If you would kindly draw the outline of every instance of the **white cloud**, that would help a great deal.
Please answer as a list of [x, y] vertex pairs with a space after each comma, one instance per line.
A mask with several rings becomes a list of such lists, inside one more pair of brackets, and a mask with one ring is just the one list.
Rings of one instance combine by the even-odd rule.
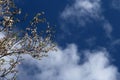
[[86, 21], [91, 21], [90, 17], [91, 18], [96, 19], [96, 18], [100, 18], [101, 12], [101, 1], [99, 0], [75, 0], [75, 3], [74, 4], [70, 6], [69, 4], [62, 13], [61, 15], [62, 19], [66, 20], [70, 20], [69, 21], [73, 19], [75, 19], [73, 21], [77, 19], [79, 22], [79, 23], [84, 25]]
[[[117, 69], [114, 65], [110, 64], [109, 57], [107, 51], [103, 50], [104, 51], [84, 51], [85, 56], [84, 61], [83, 63], [79, 64], [79, 62], [84, 58], [77, 55], [80, 53], [78, 53], [76, 45], [72, 44], [73, 45], [69, 45], [66, 49], [62, 49], [58, 47], [58, 51], [56, 52], [50, 52], [49, 56], [46, 58], [44, 58], [40, 61], [34, 60], [29, 56], [26, 57], [25, 59], [26, 59], [24, 63], [24, 67], [19, 67], [19, 80], [53, 80], [119, 80], [118, 76], [119, 74]], [[27, 66], [27, 65], [32, 65], [28, 67]], [[26, 64], [26, 68], [25, 66]]]
[[[87, 26], [85, 25], [94, 21], [98, 22], [97, 21], [101, 24], [101, 28], [103, 28], [103, 30], [104, 30], [107, 37], [110, 38], [112, 37], [111, 34], [113, 30], [112, 26], [111, 25], [107, 19], [106, 19], [102, 13], [103, 9], [102, 8], [102, 3], [101, 5], [102, 1], [100, 0], [75, 0], [75, 2], [71, 5], [67, 5], [61, 14], [61, 17], [64, 22], [62, 23], [62, 27], [61, 27], [63, 31], [69, 33], [67, 34], [71, 33], [69, 30], [69, 28], [65, 28], [68, 26], [64, 24], [68, 23], [77, 24], [76, 26]], [[75, 27], [74, 25], [73, 27]]]

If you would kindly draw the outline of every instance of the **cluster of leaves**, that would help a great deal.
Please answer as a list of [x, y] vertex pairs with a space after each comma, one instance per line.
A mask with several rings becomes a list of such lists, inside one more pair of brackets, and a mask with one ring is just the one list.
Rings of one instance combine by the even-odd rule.
[[[16, 33], [14, 30], [14, 25], [15, 27], [16, 23], [20, 23], [21, 21], [20, 19], [16, 18], [16, 14], [17, 15], [21, 14], [21, 10], [20, 9], [16, 7], [13, 0], [0, 0], [0, 80], [15, 80], [17, 72], [16, 67], [20, 62], [22, 60], [23, 60], [21, 55], [30, 54], [33, 58], [40, 59], [44, 56], [48, 56], [47, 55], [46, 53], [52, 50], [55, 50], [55, 45], [52, 40], [53, 36], [53, 30], [49, 25], [45, 18], [39, 18], [44, 14], [43, 12], [39, 13], [37, 13], [30, 23], [29, 25], [24, 32], [22, 36], [20, 36], [18, 35], [22, 33]], [[39, 33], [37, 30], [37, 25], [41, 23], [43, 23], [47, 24], [47, 27], [45, 33], [41, 33], [42, 31]], [[43, 36], [44, 35], [44, 38]]]

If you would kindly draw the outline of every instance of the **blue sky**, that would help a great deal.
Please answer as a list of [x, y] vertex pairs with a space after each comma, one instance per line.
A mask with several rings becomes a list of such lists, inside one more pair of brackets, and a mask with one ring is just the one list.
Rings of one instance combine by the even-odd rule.
[[[22, 9], [23, 13], [28, 13], [29, 15], [28, 21], [29, 20], [38, 12], [40, 12], [44, 11], [47, 19], [50, 23], [52, 25], [56, 25], [56, 35], [55, 40], [58, 45], [57, 48], [58, 48], [58, 52], [52, 52], [48, 53], [50, 54], [48, 58], [44, 58], [40, 61], [34, 60], [32, 61], [30, 56], [28, 58], [28, 55], [26, 59], [19, 68], [21, 72], [18, 74], [23, 76], [19, 76], [19, 80], [72, 80], [94, 80], [92, 79], [99, 80], [119, 80], [118, 76], [120, 71], [120, 57], [119, 59], [120, 53], [119, 55], [120, 49], [120, 26], [119, 28], [120, 22], [120, 0], [58, 0], [15, 0], [18, 7]], [[21, 25], [22, 27], [23, 29], [26, 23]], [[29, 64], [27, 61], [31, 61]], [[83, 73], [80, 72], [82, 71]]]

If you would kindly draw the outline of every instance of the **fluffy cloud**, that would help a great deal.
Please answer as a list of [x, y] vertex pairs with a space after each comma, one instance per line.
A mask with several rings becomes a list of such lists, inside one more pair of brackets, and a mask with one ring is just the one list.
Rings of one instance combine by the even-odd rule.
[[111, 38], [112, 29], [113, 29], [111, 25], [107, 19], [105, 17], [102, 12], [103, 11], [102, 7], [102, 3], [101, 5], [102, 1], [100, 0], [75, 0], [75, 2], [71, 5], [67, 5], [61, 14], [61, 17], [64, 22], [62, 24], [63, 28], [62, 26], [62, 30], [68, 33], [70, 33], [69, 29], [65, 27], [67, 26], [64, 24], [68, 23], [77, 24], [76, 26], [86, 26], [86, 24], [90, 23], [95, 21], [96, 23], [98, 22], [101, 26], [101, 27], [105, 32], [106, 36], [109, 38]]
[[66, 49], [62, 49], [58, 47], [58, 51], [56, 52], [50, 52], [49, 56], [47, 58], [43, 58], [41, 61], [33, 60], [30, 56], [26, 56], [25, 59], [26, 60], [22, 63], [20, 64], [23, 65], [18, 67], [19, 71], [18, 77], [19, 75], [18, 80], [119, 80], [118, 76], [119, 74], [116, 67], [114, 65], [110, 64], [108, 53], [104, 50], [102, 51], [86, 51], [82, 52], [85, 54], [84, 62], [83, 59], [83, 57], [81, 57], [77, 54], [80, 54], [78, 53], [76, 45], [72, 44], [73, 45], [69, 45]]
[[75, 0], [75, 3], [72, 5], [68, 5], [63, 12], [61, 16], [63, 18], [61, 19], [67, 20], [65, 19], [69, 20], [67, 19], [72, 20], [72, 19], [76, 20], [77, 19], [78, 20], [80, 24], [85, 24], [85, 21], [91, 21], [90, 18], [91, 18], [95, 19], [100, 17], [101, 11], [101, 4], [100, 6], [101, 2], [100, 0]]

